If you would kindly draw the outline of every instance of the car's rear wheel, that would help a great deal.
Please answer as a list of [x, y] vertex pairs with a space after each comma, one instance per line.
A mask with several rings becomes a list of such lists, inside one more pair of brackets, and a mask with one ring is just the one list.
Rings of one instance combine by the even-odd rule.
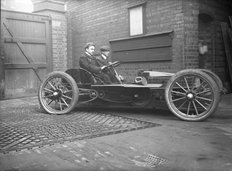
[[51, 73], [47, 75], [47, 76], [42, 83], [39, 89], [39, 96], [38, 94], [40, 104], [45, 111], [51, 114], [65, 114], [71, 111], [75, 106], [78, 100], [79, 96], [79, 91], [76, 83], [72, 77], [66, 73], [58, 71], [55, 71]]
[[217, 85], [213, 79], [207, 74], [199, 70], [191, 69], [187, 69], [176, 73], [173, 77], [171, 77], [167, 84], [165, 91], [165, 96], [167, 104], [172, 113], [173, 113], [178, 117], [183, 120], [190, 121], [201, 121], [207, 118], [214, 113], [218, 105], [220, 96], [219, 89]]
[[216, 83], [218, 87], [220, 92], [223, 92], [224, 89], [223, 84], [221, 80], [218, 75], [211, 71], [206, 69], [199, 69], [202, 71], [206, 73], [210, 76], [212, 77], [210, 78], [214, 78], [213, 79]]

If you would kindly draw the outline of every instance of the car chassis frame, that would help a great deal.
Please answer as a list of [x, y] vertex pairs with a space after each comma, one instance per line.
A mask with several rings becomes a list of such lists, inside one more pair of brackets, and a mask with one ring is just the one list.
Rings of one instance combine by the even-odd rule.
[[[202, 69], [188, 69], [182, 70], [176, 73], [172, 73], [152, 71], [139, 71], [135, 80], [141, 80], [134, 83], [105, 84], [96, 76], [84, 69], [81, 68], [77, 69], [69, 69], [65, 72], [59, 71], [54, 71], [48, 74], [40, 85], [38, 95], [40, 105], [48, 114], [66, 114], [72, 111], [76, 107], [81, 106], [116, 107], [149, 108], [168, 109], [179, 118], [186, 121], [201, 121], [206, 119], [215, 112], [220, 101], [223, 88], [220, 78], [214, 73], [208, 70]], [[119, 65], [117, 62], [110, 64], [109, 68], [111, 68], [117, 73], [114, 68]]]

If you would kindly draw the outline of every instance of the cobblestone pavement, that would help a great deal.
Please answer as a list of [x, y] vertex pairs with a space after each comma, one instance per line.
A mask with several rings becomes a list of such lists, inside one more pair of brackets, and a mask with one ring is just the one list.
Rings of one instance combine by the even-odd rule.
[[65, 141], [71, 141], [84, 139], [91, 138], [113, 134], [136, 130], [151, 127], [158, 126], [158, 124], [147, 122], [126, 117], [123, 116], [122, 112], [120, 117], [118, 112], [112, 112], [109, 114], [108, 112], [93, 110], [76, 111], [69, 114], [63, 115], [51, 115], [44, 113], [40, 110], [39, 110], [38, 106], [32, 103], [27, 105], [18, 105], [17, 107], [13, 106], [1, 109], [0, 144], [0, 152], [16, 151], [24, 149], [29, 149], [35, 147], [40, 147], [46, 145], [51, 145], [55, 143], [61, 143]]
[[[28, 98], [0, 101], [1, 119], [2, 130], [14, 128], [16, 130], [20, 130], [29, 135], [36, 135], [37, 132], [47, 133], [48, 140], [52, 139], [53, 142], [40, 146], [37, 144], [32, 148], [28, 148], [17, 151], [10, 151], [22, 141], [14, 141], [10, 144], [1, 145], [2, 151], [0, 154], [0, 171], [24, 171], [59, 170], [63, 171], [92, 170], [136, 170], [140, 171], [147, 170], [155, 170], [172, 171], [176, 170], [191, 171], [204, 171], [208, 170], [213, 171], [232, 171], [232, 150], [231, 146], [232, 142], [232, 94], [223, 97], [221, 102], [215, 115], [203, 122], [185, 122], [180, 120], [168, 111], [159, 111], [131, 109], [129, 110], [119, 109], [115, 110], [111, 109], [76, 109], [68, 115], [49, 115], [40, 111], [38, 107], [38, 102], [36, 98]], [[83, 137], [78, 140], [78, 134], [74, 135], [71, 126], [74, 121], [89, 129], [83, 129], [84, 134], [79, 134]], [[49, 133], [62, 137], [63, 133], [67, 139], [63, 138], [58, 139], [60, 143], [56, 143]], [[104, 137], [96, 131], [96, 137], [91, 130], [99, 129], [107, 132]], [[98, 121], [101, 117], [106, 118], [105, 127]], [[112, 125], [106, 120], [107, 116], [113, 120]], [[80, 122], [85, 120], [85, 118], [89, 118], [85, 125]], [[73, 140], [68, 140], [69, 134], [72, 134]], [[88, 138], [88, 130], [93, 137]], [[24, 115], [16, 111], [23, 111]], [[40, 125], [38, 129], [33, 125]], [[115, 125], [122, 125], [118, 127]]]

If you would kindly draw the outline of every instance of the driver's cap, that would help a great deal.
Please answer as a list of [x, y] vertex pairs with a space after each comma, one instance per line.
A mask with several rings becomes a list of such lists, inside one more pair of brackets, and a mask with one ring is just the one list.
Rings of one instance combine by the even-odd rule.
[[100, 49], [102, 51], [110, 51], [110, 47], [108, 46], [101, 46]]

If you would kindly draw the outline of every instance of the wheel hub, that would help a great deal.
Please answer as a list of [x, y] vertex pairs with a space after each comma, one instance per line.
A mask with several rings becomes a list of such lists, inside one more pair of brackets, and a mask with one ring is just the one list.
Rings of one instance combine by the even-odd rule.
[[60, 98], [62, 96], [62, 92], [59, 90], [57, 90], [53, 92], [53, 97], [56, 98]]
[[53, 95], [54, 96], [58, 96], [59, 93], [58, 92], [54, 92]]
[[186, 95], [187, 99], [191, 101], [193, 100], [195, 96], [192, 92], [188, 92]]
[[90, 98], [96, 98], [98, 96], [97, 92], [92, 90], [89, 95], [90, 95]]

